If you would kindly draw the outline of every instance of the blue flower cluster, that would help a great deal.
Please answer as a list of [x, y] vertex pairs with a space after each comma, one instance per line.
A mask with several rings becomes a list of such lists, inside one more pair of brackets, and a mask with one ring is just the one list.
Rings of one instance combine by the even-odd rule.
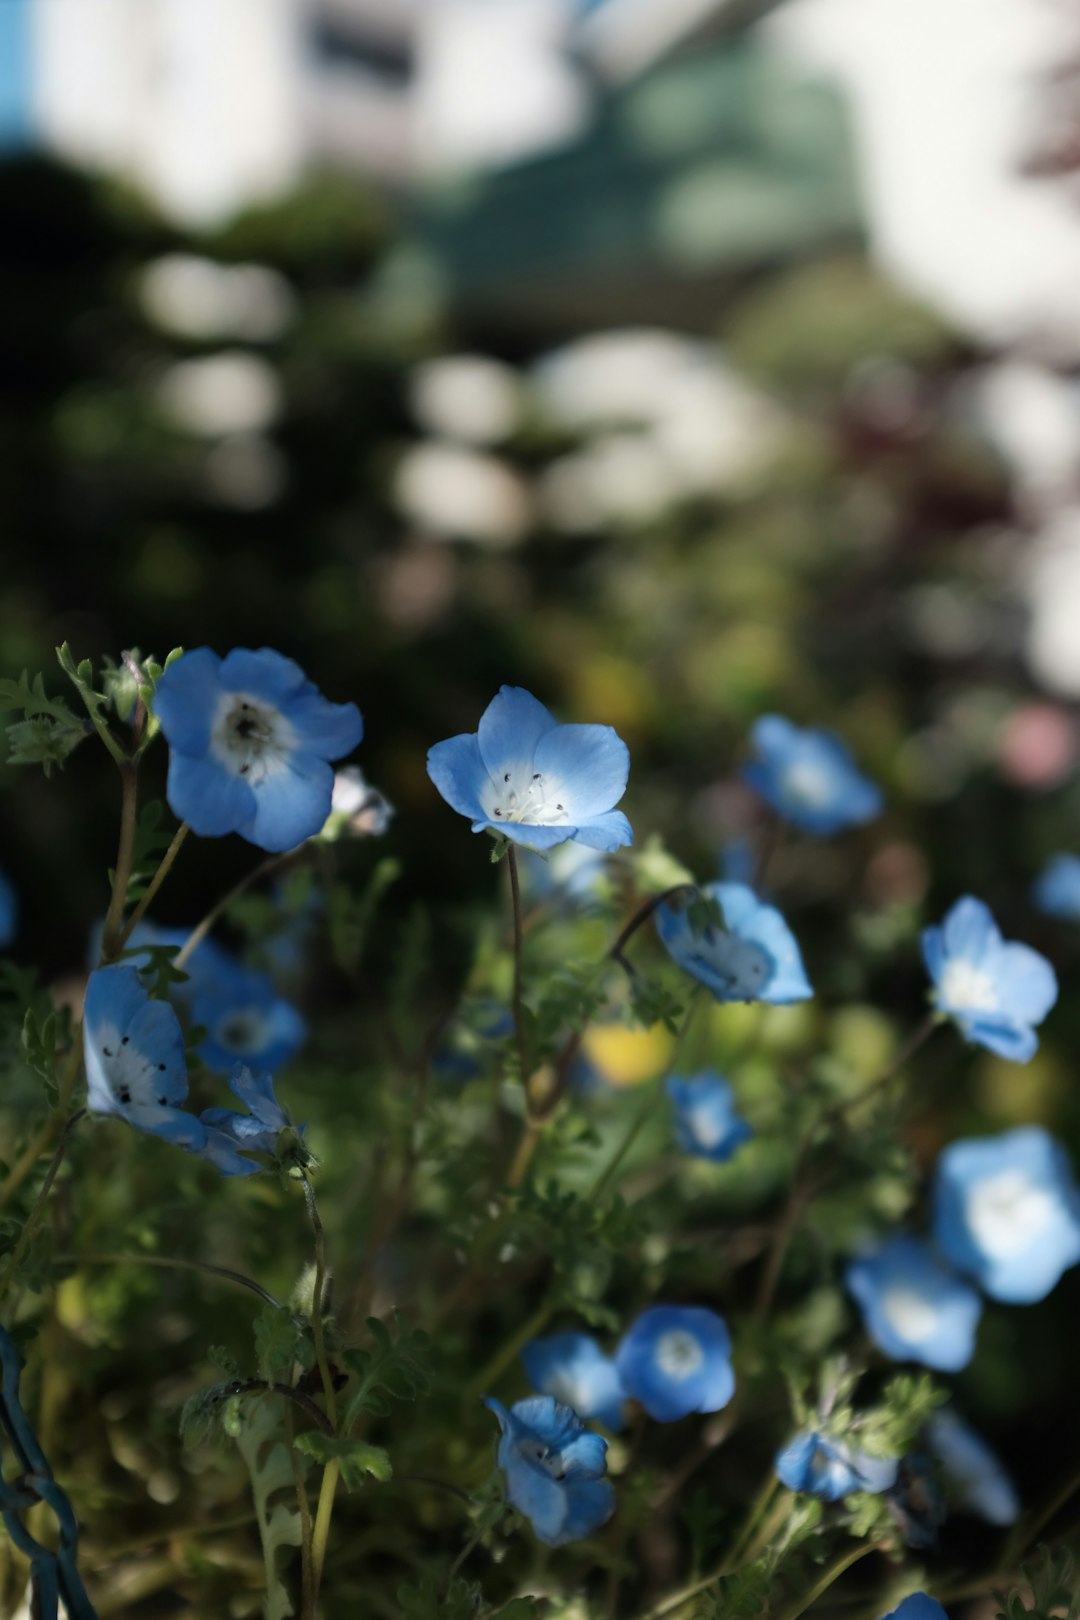
[[177, 1014], [168, 1003], [150, 997], [135, 966], [123, 964], [98, 968], [89, 977], [84, 1005], [83, 1034], [89, 1110], [97, 1114], [117, 1116], [136, 1129], [161, 1138], [209, 1160], [225, 1175], [248, 1175], [263, 1167], [249, 1153], [274, 1154], [279, 1134], [290, 1122], [274, 1099], [272, 1078], [267, 1074], [253, 1075], [243, 1064], [235, 1064], [229, 1079], [230, 1087], [251, 1112], [243, 1115], [227, 1109], [209, 1109], [197, 1117], [181, 1106], [189, 1093], [183, 1034]]
[[897, 1477], [899, 1459], [874, 1456], [816, 1430], [796, 1434], [777, 1454], [774, 1465], [777, 1476], [788, 1489], [816, 1496], [827, 1501], [836, 1501], [857, 1492], [879, 1494], [891, 1488]]
[[783, 717], [771, 713], [757, 720], [751, 734], [757, 756], [744, 767], [744, 778], [779, 814], [805, 832], [824, 837], [874, 818], [882, 811], [881, 790], [858, 771], [844, 742], [825, 730], [800, 729]]
[[1025, 1062], [1034, 1054], [1038, 1043], [1034, 1030], [1057, 1000], [1057, 978], [1046, 959], [1026, 945], [1004, 942], [986, 905], [970, 896], [955, 902], [941, 926], [928, 928], [922, 935], [923, 956], [935, 988], [934, 999], [938, 1010], [954, 1020], [964, 1037], [1012, 1061]]

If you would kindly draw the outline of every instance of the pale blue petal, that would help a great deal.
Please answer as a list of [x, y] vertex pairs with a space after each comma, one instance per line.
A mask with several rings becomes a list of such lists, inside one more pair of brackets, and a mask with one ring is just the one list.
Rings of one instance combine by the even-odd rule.
[[179, 819], [188, 823], [198, 836], [220, 836], [239, 830], [253, 815], [256, 805], [255, 794], [246, 780], [232, 773], [210, 758], [194, 758], [173, 747], [170, 754], [167, 782], [167, 797], [170, 807]]
[[1038, 1041], [1035, 1033], [1029, 1026], [1004, 1021], [992, 1014], [957, 1019], [958, 1028], [967, 1040], [980, 1045], [1011, 1062], [1027, 1063], [1037, 1050]]
[[334, 776], [332, 765], [310, 754], [297, 753], [289, 757], [286, 769], [256, 785], [254, 791], [254, 813], [238, 829], [247, 839], [268, 852], [281, 853], [296, 847], [320, 831], [330, 813]]
[[774, 755], [785, 757], [797, 742], [801, 734], [800, 729], [789, 720], [777, 714], [765, 714], [756, 720], [751, 729], [751, 740], [756, 750], [763, 755]]
[[617, 804], [625, 791], [629, 771], [630, 759], [628, 747], [611, 727], [597, 724], [566, 724], [554, 726], [539, 738], [532, 756], [534, 768], [552, 781], [547, 795], [565, 803], [568, 815], [578, 824], [598, 818]]
[[209, 747], [212, 723], [222, 691], [220, 675], [221, 661], [211, 649], [202, 647], [183, 654], [164, 671], [158, 681], [153, 700], [153, 710], [171, 747], [196, 756], [203, 754]]
[[992, 968], [1004, 1009], [1020, 1021], [1031, 1024], [1040, 1023], [1056, 1001], [1058, 992], [1057, 978], [1051, 965], [1040, 953], [1021, 943], [1006, 943], [994, 954]]
[[512, 842], [523, 847], [537, 850], [553, 848], [575, 838], [578, 830], [575, 826], [550, 826], [504, 821], [490, 822], [484, 821], [473, 825], [473, 831], [492, 829], [503, 835]]
[[980, 963], [983, 953], [1000, 942], [1000, 933], [986, 904], [968, 895], [956, 902], [945, 917], [943, 925], [943, 943], [946, 956], [964, 959], [975, 964]]
[[334, 703], [325, 698], [313, 685], [297, 697], [287, 700], [283, 710], [285, 717], [296, 733], [298, 751], [317, 755], [328, 760], [337, 759], [353, 751], [363, 736], [363, 721], [355, 703]]
[[264, 648], [253, 650], [240, 648], [229, 651], [221, 665], [221, 686], [229, 692], [245, 692], [281, 709], [290, 698], [299, 697], [305, 690], [318, 691], [295, 661], [272, 649]]
[[158, 1073], [154, 1081], [155, 1092], [169, 1104], [174, 1105], [184, 1101], [188, 1092], [188, 1086], [183, 1036], [177, 1015], [171, 1006], [160, 1000], [150, 1000], [136, 1013], [127, 1026], [126, 1033], [133, 1048], [156, 1065]]
[[477, 739], [480, 755], [488, 775], [495, 780], [507, 771], [523, 773], [530, 768], [540, 739], [558, 724], [550, 713], [532, 694], [522, 688], [504, 685], [485, 711], [478, 725]]
[[574, 842], [602, 852], [612, 852], [619, 848], [633, 844], [634, 836], [629, 820], [621, 811], [612, 810], [577, 827], [574, 837]]
[[484, 825], [488, 824], [480, 799], [480, 788], [487, 775], [480, 753], [476, 734], [460, 734], [436, 744], [430, 749], [427, 758], [427, 768], [429, 776], [444, 800], [460, 813]]
[[607, 1480], [570, 1479], [566, 1484], [567, 1512], [564, 1527], [557, 1537], [549, 1540], [549, 1545], [562, 1545], [590, 1534], [610, 1519], [615, 1509], [615, 1495], [613, 1485]]

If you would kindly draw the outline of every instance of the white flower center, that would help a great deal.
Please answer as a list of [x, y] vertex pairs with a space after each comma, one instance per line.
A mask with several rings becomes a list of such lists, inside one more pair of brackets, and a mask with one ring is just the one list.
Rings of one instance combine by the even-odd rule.
[[701, 1148], [712, 1149], [719, 1145], [727, 1133], [729, 1125], [716, 1108], [705, 1102], [700, 1102], [685, 1110], [684, 1117], [694, 1140]]
[[102, 1059], [102, 1070], [113, 1100], [124, 1107], [166, 1106], [166, 1098], [161, 1091], [161, 1074], [168, 1068], [165, 1063], [151, 1060], [131, 1045], [129, 1036], [121, 1035], [115, 1025], [107, 1025], [98, 1032], [96, 1044]]
[[586, 1378], [575, 1376], [571, 1371], [563, 1369], [557, 1372], [548, 1380], [545, 1392], [567, 1405], [580, 1416], [585, 1415], [591, 1402], [591, 1391]]
[[833, 778], [829, 771], [819, 763], [808, 759], [795, 760], [783, 774], [782, 782], [785, 793], [797, 804], [810, 810], [825, 809], [835, 798]]
[[565, 1465], [561, 1451], [550, 1448], [536, 1437], [522, 1438], [518, 1443], [518, 1450], [524, 1457], [538, 1465], [554, 1479], [563, 1479], [565, 1472]]
[[234, 774], [246, 778], [254, 788], [286, 768], [289, 756], [295, 749], [296, 737], [292, 725], [276, 707], [249, 694], [226, 692], [219, 701], [212, 726], [210, 750], [212, 756]]
[[709, 969], [725, 981], [725, 992], [733, 999], [754, 999], [767, 985], [774, 971], [773, 959], [765, 949], [754, 941], [746, 940], [710, 925], [696, 938], [694, 955]]
[[1021, 1252], [1053, 1222], [1059, 1208], [1053, 1195], [1034, 1184], [1024, 1172], [1011, 1168], [977, 1182], [968, 1191], [965, 1203], [967, 1224], [978, 1244], [992, 1256], [1007, 1257]]
[[665, 1376], [675, 1380], [683, 1380], [694, 1374], [704, 1363], [704, 1353], [698, 1339], [686, 1329], [675, 1329], [664, 1334], [657, 1342], [654, 1355], [656, 1365]]
[[913, 1343], [920, 1343], [931, 1338], [938, 1328], [939, 1314], [937, 1307], [924, 1296], [912, 1288], [900, 1285], [886, 1290], [882, 1302], [883, 1314], [890, 1325], [901, 1338]]
[[271, 1034], [271, 1023], [268, 1015], [254, 1008], [241, 1008], [227, 1014], [216, 1027], [214, 1032], [216, 1040], [227, 1051], [240, 1055], [259, 1052], [267, 1045]]
[[487, 817], [494, 822], [504, 821], [531, 825], [550, 826], [566, 824], [569, 820], [564, 788], [560, 782], [533, 769], [531, 763], [507, 766], [494, 778], [489, 778], [481, 790], [481, 801]]
[[994, 1012], [1000, 1009], [1000, 1000], [996, 984], [990, 975], [965, 958], [953, 958], [946, 963], [939, 987], [939, 999], [944, 1005], [963, 1010]]

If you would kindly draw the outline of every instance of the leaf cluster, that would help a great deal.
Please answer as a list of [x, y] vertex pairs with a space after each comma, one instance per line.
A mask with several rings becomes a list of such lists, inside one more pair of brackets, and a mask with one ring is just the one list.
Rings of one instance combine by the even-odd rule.
[[347, 1430], [363, 1413], [383, 1417], [390, 1411], [389, 1400], [413, 1401], [430, 1387], [430, 1341], [428, 1335], [419, 1330], [410, 1329], [402, 1320], [399, 1313], [395, 1313], [391, 1327], [376, 1317], [369, 1317], [366, 1322], [374, 1342], [371, 1349], [346, 1349], [343, 1359], [358, 1383], [347, 1393], [342, 1425]]
[[25, 669], [18, 679], [0, 679], [0, 714], [22, 715], [22, 719], [9, 720], [6, 725], [8, 748], [7, 763], [17, 765], [40, 765], [47, 777], [54, 766], [62, 767], [72, 752], [91, 732], [93, 726], [75, 714], [64, 700], [50, 698], [46, 693], [42, 674], [37, 674], [31, 679]]

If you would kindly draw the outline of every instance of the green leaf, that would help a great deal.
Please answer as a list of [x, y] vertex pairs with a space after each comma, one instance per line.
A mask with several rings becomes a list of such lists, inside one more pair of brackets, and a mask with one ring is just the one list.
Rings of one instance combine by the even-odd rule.
[[265, 1306], [255, 1320], [254, 1331], [257, 1360], [261, 1375], [271, 1381], [289, 1381], [294, 1364], [298, 1362], [306, 1367], [312, 1365], [313, 1353], [305, 1318], [286, 1307]]
[[329, 1436], [313, 1430], [302, 1434], [296, 1438], [296, 1449], [324, 1465], [332, 1460], [338, 1462], [342, 1483], [349, 1492], [361, 1487], [369, 1476], [384, 1484], [392, 1477], [392, 1468], [389, 1456], [383, 1448], [370, 1445], [362, 1441], [340, 1436]]
[[280, 1548], [301, 1545], [302, 1532], [289, 1453], [281, 1437], [280, 1402], [246, 1399], [243, 1403], [245, 1421], [236, 1442], [250, 1474], [263, 1552], [267, 1591], [264, 1620], [285, 1620], [295, 1612], [289, 1594], [277, 1567]]
[[343, 1360], [359, 1381], [348, 1397], [345, 1407], [344, 1427], [348, 1429], [363, 1412], [383, 1416], [390, 1410], [387, 1397], [409, 1402], [428, 1389], [430, 1381], [427, 1354], [430, 1341], [423, 1332], [406, 1328], [395, 1312], [393, 1333], [378, 1318], [369, 1318], [367, 1324], [374, 1341], [373, 1350], [353, 1349], [345, 1351]]

